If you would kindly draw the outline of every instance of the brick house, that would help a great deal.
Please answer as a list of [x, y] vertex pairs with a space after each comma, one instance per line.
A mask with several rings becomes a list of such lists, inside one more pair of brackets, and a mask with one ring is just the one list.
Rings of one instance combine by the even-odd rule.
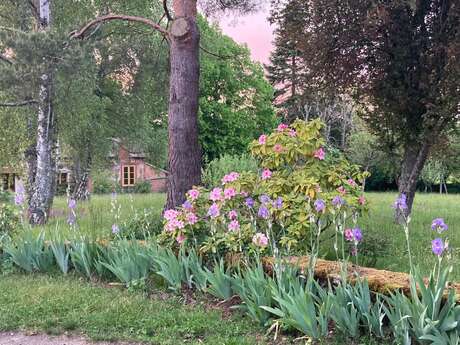
[[147, 181], [150, 183], [152, 192], [166, 192], [166, 186], [167, 172], [164, 170], [153, 166], [145, 161], [146, 156], [143, 151], [133, 146], [129, 147], [114, 139], [114, 148], [112, 153], [110, 156], [113, 162], [112, 169], [114, 176], [118, 176], [118, 182], [122, 188], [129, 188], [134, 187], [136, 183], [143, 181]]
[[[147, 181], [151, 187], [151, 192], [166, 192], [166, 187], [167, 171], [156, 167], [146, 162], [146, 155], [142, 150], [123, 144], [118, 139], [113, 139], [113, 145], [112, 152], [108, 155], [111, 162], [111, 172], [122, 189], [129, 189], [134, 187], [138, 182]], [[58, 191], [62, 192], [66, 190], [68, 185], [72, 185], [74, 182], [72, 171], [69, 167], [70, 162], [64, 159], [58, 163], [57, 179], [56, 184]], [[14, 169], [7, 167], [0, 167], [0, 189], [6, 190], [15, 191], [15, 187], [20, 179], [20, 174]], [[88, 183], [88, 191], [93, 192], [93, 184], [90, 176]]]

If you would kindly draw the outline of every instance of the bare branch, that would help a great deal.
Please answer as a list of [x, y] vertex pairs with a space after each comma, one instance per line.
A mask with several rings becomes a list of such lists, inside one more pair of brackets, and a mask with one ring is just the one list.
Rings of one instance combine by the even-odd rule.
[[18, 102], [2, 103], [0, 103], [0, 107], [18, 107], [31, 105], [38, 104], [38, 101], [33, 99], [29, 99], [31, 100], [26, 100]]
[[70, 35], [71, 38], [78, 38], [85, 39], [85, 33], [89, 30], [94, 26], [102, 23], [115, 20], [119, 20], [133, 22], [137, 22], [142, 23], [147, 25], [153, 29], [160, 32], [163, 36], [168, 37], [168, 31], [161, 26], [155, 22], [149, 19], [141, 17], [135, 16], [123, 15], [113, 14], [109, 14], [97, 18], [93, 20], [88, 23], [80, 30], [71, 32]]
[[241, 56], [237, 55], [220, 55], [216, 53], [210, 51], [200, 45], [200, 47], [199, 48], [206, 53], [217, 58], [226, 60], [229, 59], [234, 60], [240, 64], [242, 65], [242, 63], [240, 59], [238, 58]]

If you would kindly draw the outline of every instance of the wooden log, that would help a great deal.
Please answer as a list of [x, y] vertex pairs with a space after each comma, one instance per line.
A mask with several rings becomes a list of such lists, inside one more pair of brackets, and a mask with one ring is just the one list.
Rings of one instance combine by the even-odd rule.
[[[397, 291], [401, 291], [406, 294], [410, 294], [410, 283], [409, 274], [401, 272], [395, 272], [358, 266], [348, 263], [348, 278], [353, 284], [358, 278], [367, 280], [371, 291], [387, 294]], [[341, 271], [340, 262], [318, 259], [315, 268], [315, 278], [326, 281], [341, 280], [340, 275]], [[303, 271], [308, 270], [309, 256], [302, 256], [300, 257], [290, 257], [282, 259], [286, 262], [298, 267]], [[263, 263], [268, 273], [273, 271], [274, 257], [263, 257]], [[449, 288], [455, 289], [457, 302], [460, 302], [460, 283], [450, 283]]]

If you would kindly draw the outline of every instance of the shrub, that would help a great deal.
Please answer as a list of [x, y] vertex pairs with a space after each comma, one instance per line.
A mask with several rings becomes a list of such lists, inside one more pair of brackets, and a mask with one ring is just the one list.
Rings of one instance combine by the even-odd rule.
[[138, 181], [135, 185], [133, 189], [133, 192], [136, 193], [144, 193], [142, 194], [150, 193], [151, 191], [151, 183], [148, 181]]
[[0, 203], [0, 236], [8, 234], [12, 234], [17, 228], [20, 224], [20, 219], [19, 215], [17, 211], [12, 204]]
[[0, 189], [0, 203], [7, 203], [11, 202], [12, 198], [11, 193], [9, 191]]
[[202, 182], [205, 187], [210, 188], [214, 186], [220, 185], [223, 177], [230, 171], [234, 171], [239, 173], [246, 172], [257, 172], [257, 163], [255, 159], [249, 154], [236, 155], [225, 154], [219, 158], [212, 160], [205, 168], [202, 172]]
[[217, 187], [210, 191], [203, 188], [196, 188], [188, 192], [188, 201], [179, 209], [165, 212], [165, 227], [161, 237], [164, 242], [181, 244], [185, 241], [199, 246], [202, 253], [247, 252], [257, 252], [279, 244], [286, 251], [310, 249], [312, 226], [320, 228], [319, 234], [335, 223], [338, 217], [355, 219], [365, 208], [365, 202], [359, 182], [363, 181], [365, 174], [361, 173], [358, 166], [349, 164], [341, 155], [325, 153], [324, 146], [325, 142], [321, 135], [322, 123], [318, 120], [307, 122], [298, 120], [292, 126], [280, 125], [274, 133], [262, 136], [250, 146], [252, 154], [259, 164], [259, 172], [232, 172], [222, 178], [221, 187]]
[[116, 188], [117, 190], [117, 185], [114, 180], [110, 173], [106, 171], [96, 171], [92, 176], [93, 188], [93, 192], [96, 194], [107, 194], [113, 192]]

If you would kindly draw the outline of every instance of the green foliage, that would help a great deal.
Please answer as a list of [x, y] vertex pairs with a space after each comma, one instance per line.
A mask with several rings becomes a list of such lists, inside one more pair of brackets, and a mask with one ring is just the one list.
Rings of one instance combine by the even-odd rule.
[[[278, 321], [285, 327], [295, 329], [301, 332], [307, 336], [316, 340], [327, 337], [328, 331], [328, 325], [331, 313], [332, 303], [319, 285], [304, 284], [298, 279], [291, 283], [288, 290], [282, 289], [275, 285], [272, 286], [273, 299], [277, 302], [278, 306], [274, 308], [264, 306], [262, 308], [278, 317]], [[323, 300], [320, 296], [326, 297]]]
[[7, 203], [11, 202], [12, 198], [12, 196], [10, 192], [6, 190], [0, 189], [0, 203]]
[[92, 174], [93, 188], [93, 192], [96, 194], [107, 194], [112, 192], [115, 191], [118, 185], [115, 182], [112, 175], [109, 172], [102, 170], [98, 171], [97, 171]]
[[194, 249], [191, 249], [187, 255], [182, 249], [179, 254], [179, 259], [181, 262], [184, 270], [185, 282], [188, 288], [196, 287], [198, 290], [205, 291], [207, 287], [207, 276], [206, 272], [203, 267], [204, 267], [201, 256], [200, 258]]
[[241, 299], [244, 304], [239, 307], [247, 312], [251, 317], [262, 326], [265, 326], [270, 318], [270, 313], [261, 307], [263, 306], [270, 307], [273, 303], [273, 299], [270, 284], [270, 280], [264, 271], [263, 266], [260, 262], [253, 267], [249, 267], [245, 270], [238, 273], [233, 279], [233, 289], [235, 292]]
[[77, 240], [71, 242], [71, 248], [70, 255], [72, 263], [76, 270], [81, 274], [85, 275], [88, 279], [92, 279], [94, 275], [96, 270], [95, 266], [96, 262], [99, 262], [99, 247], [97, 243], [88, 240], [87, 238], [82, 237]]
[[151, 191], [151, 185], [149, 181], [137, 181], [133, 189], [134, 193], [150, 193]]
[[136, 212], [123, 223], [121, 227], [120, 233], [116, 235], [124, 238], [139, 239], [144, 239], [150, 237], [150, 236], [159, 234], [162, 230], [162, 219], [161, 212], [156, 209], [150, 208], [145, 210], [141, 213]]
[[20, 224], [20, 218], [18, 213], [15, 207], [12, 204], [0, 202], [0, 236], [7, 234], [12, 235], [17, 229]]
[[185, 272], [181, 263], [176, 255], [168, 248], [164, 249], [160, 248], [157, 257], [154, 258], [155, 262], [158, 267], [155, 273], [163, 277], [168, 285], [169, 289], [175, 291], [179, 291], [182, 286], [182, 282], [186, 281], [186, 277]]
[[232, 39], [225, 35], [215, 26], [209, 24], [201, 17], [199, 23], [203, 46], [209, 51], [226, 58], [217, 57], [202, 51], [200, 58], [201, 75], [200, 80], [199, 118], [200, 142], [205, 160], [209, 162], [225, 154], [240, 154], [245, 152], [250, 141], [262, 133], [271, 130], [276, 124], [276, 119], [272, 104], [273, 88], [265, 79], [263, 67], [251, 60], [250, 53], [247, 48], [237, 44]]
[[[429, 341], [433, 344], [442, 345], [458, 344], [460, 332], [460, 307], [456, 302], [455, 291], [451, 289], [447, 290], [447, 299], [445, 294], [450, 268], [446, 267], [436, 278], [434, 270], [431, 275], [427, 286], [420, 272], [416, 271], [411, 278], [410, 286], [411, 288], [411, 296], [407, 297], [398, 292], [386, 300], [389, 307], [385, 307], [385, 311], [395, 330], [395, 337], [404, 339], [405, 344], [410, 344], [409, 335], [420, 342]], [[397, 324], [403, 322], [403, 327]]]
[[232, 278], [228, 269], [225, 269], [225, 265], [223, 260], [221, 259], [218, 263], [216, 262], [212, 271], [205, 267], [208, 282], [209, 282], [208, 292], [214, 296], [223, 300], [229, 300], [233, 295], [232, 282]]
[[156, 248], [151, 246], [147, 247], [140, 244], [136, 241], [120, 240], [108, 247], [105, 255], [100, 263], [107, 269], [120, 281], [130, 287], [130, 284], [145, 280], [152, 264], [152, 259], [156, 253]]
[[53, 237], [49, 244], [50, 247], [54, 255], [55, 260], [63, 274], [67, 274], [69, 269], [69, 265], [70, 251], [68, 246], [58, 231], [53, 234]]
[[[324, 140], [321, 135], [322, 123], [318, 120], [307, 122], [298, 120], [290, 127], [281, 124], [277, 131], [256, 141], [251, 144], [251, 152], [263, 172], [229, 173], [225, 178], [222, 189], [216, 187], [210, 192], [203, 188], [194, 189], [194, 193], [199, 193], [199, 197], [193, 197], [188, 192], [188, 200], [192, 209], [183, 208], [177, 211], [170, 211], [166, 216], [165, 230], [160, 237], [163, 241], [171, 244], [183, 236], [190, 244], [199, 246], [202, 253], [213, 253], [257, 251], [266, 247], [260, 248], [252, 241], [256, 233], [262, 233], [271, 238], [272, 244], [277, 243], [286, 251], [308, 250], [311, 242], [311, 219], [319, 219], [323, 232], [343, 212], [356, 218], [366, 207], [361, 187], [354, 181], [362, 182], [366, 174], [361, 173], [358, 166], [352, 165], [336, 151], [325, 152], [323, 148]], [[323, 200], [325, 209], [318, 211], [314, 205], [317, 200]], [[254, 205], [247, 206], [246, 197], [251, 197]], [[208, 218], [208, 210], [214, 211], [216, 215]], [[189, 220], [194, 215], [198, 217], [193, 221]], [[333, 203], [340, 199], [339, 205]], [[261, 209], [265, 214], [261, 216]]]
[[3, 247], [4, 252], [8, 254], [13, 262], [18, 266], [29, 273], [35, 271], [44, 272], [48, 272], [53, 268], [54, 262], [54, 257], [51, 248], [45, 244], [44, 233], [42, 232], [37, 236], [30, 231], [23, 231], [16, 235], [13, 240], [6, 241]]
[[215, 159], [208, 163], [202, 173], [202, 181], [203, 185], [207, 188], [212, 188], [213, 186], [217, 186], [222, 183], [222, 179], [228, 172], [232, 171], [240, 173], [247, 172], [257, 172], [258, 169], [256, 160], [251, 156], [245, 153], [246, 154], [237, 155], [225, 154], [220, 157]]

